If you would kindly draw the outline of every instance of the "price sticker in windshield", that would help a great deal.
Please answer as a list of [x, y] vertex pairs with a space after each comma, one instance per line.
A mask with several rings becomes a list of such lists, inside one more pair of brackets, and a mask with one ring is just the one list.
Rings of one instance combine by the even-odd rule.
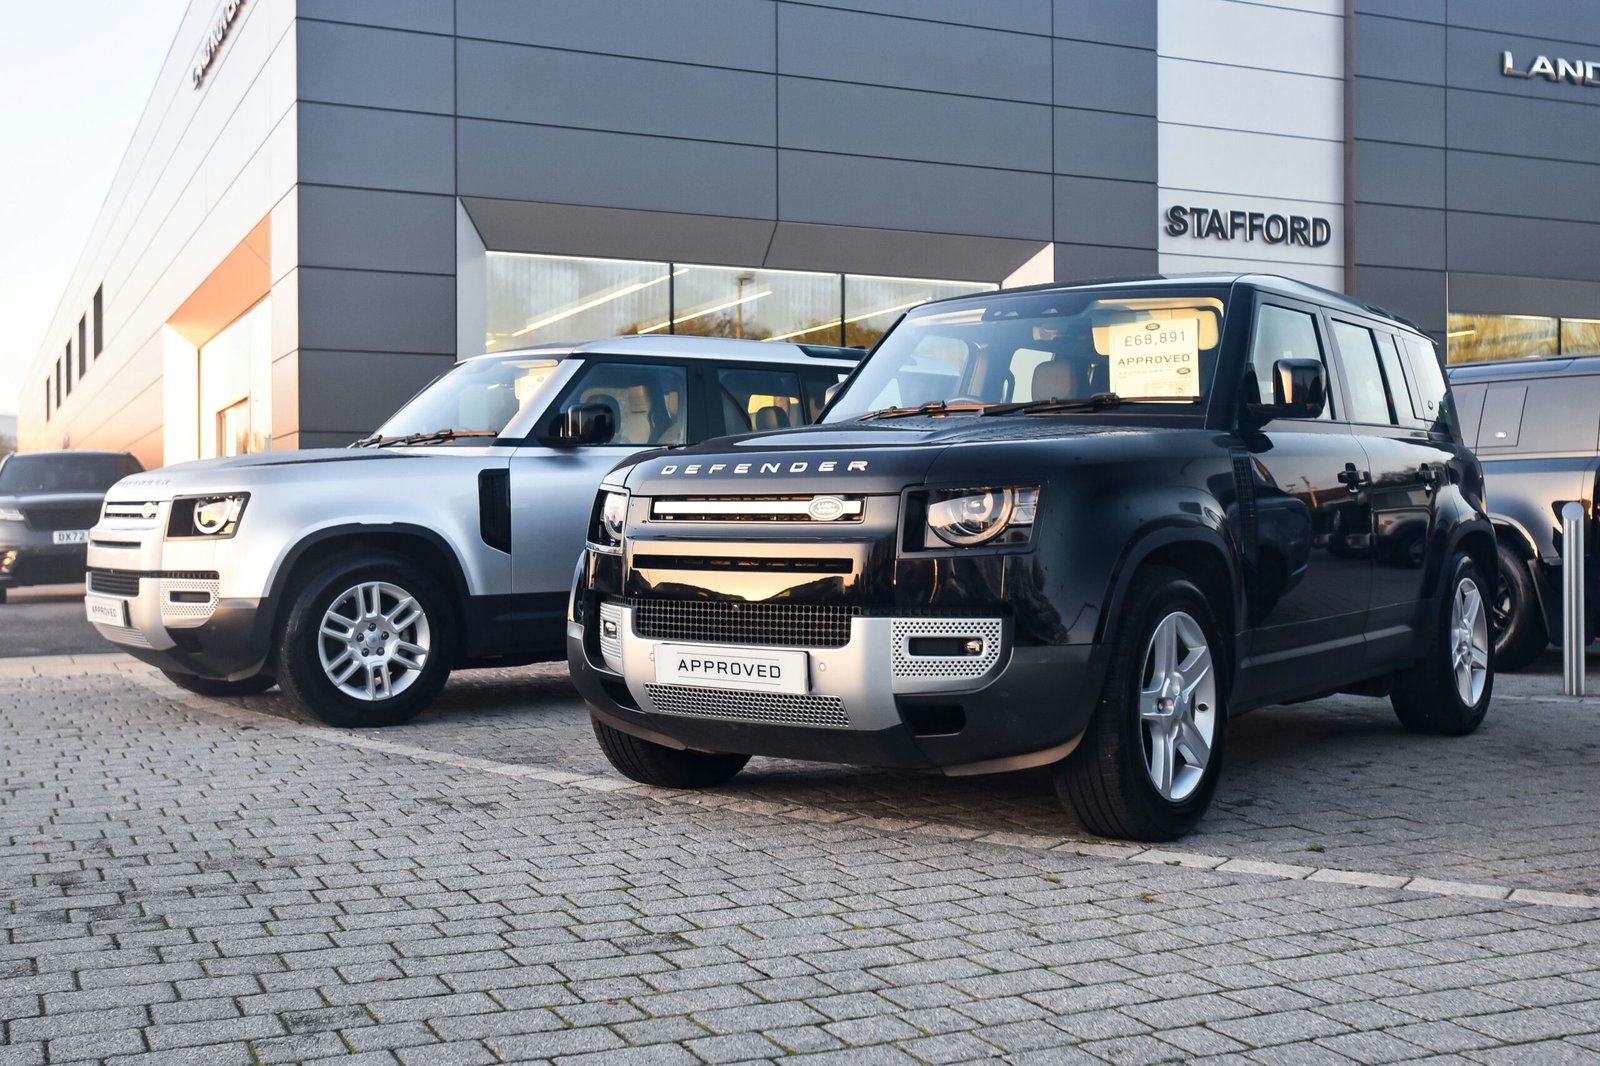
[[1200, 395], [1199, 372], [1199, 319], [1179, 318], [1116, 324], [1109, 326], [1111, 391], [1124, 398], [1159, 397], [1196, 397]]

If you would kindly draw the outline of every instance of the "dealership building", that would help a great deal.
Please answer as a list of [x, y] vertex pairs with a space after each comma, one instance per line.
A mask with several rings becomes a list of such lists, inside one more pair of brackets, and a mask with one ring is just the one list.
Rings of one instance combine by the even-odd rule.
[[132, 449], [146, 465], [239, 452], [342, 444], [369, 431], [413, 391], [461, 357], [528, 344], [627, 333], [687, 333], [866, 345], [918, 301], [980, 289], [1101, 276], [1222, 270], [1274, 271], [1351, 293], [1416, 321], [1461, 361], [1600, 351], [1600, 6], [1549, 0], [747, 0], [193, 0], [19, 398], [21, 446]]

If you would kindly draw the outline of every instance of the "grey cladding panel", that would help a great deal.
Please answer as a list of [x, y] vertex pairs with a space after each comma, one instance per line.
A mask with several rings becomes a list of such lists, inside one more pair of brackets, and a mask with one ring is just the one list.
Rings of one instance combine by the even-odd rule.
[[775, 213], [775, 158], [773, 149], [462, 119], [458, 125], [460, 195], [770, 219]]
[[302, 182], [443, 193], [454, 191], [454, 121], [450, 117], [303, 103], [298, 107], [299, 175]]
[[443, 34], [454, 33], [454, 6], [452, 0], [299, 0], [297, 14], [300, 19], [321, 19]]
[[[1594, 129], [1600, 112], [1579, 103], [1556, 100], [1540, 100], [1451, 89], [1448, 94], [1448, 130], [1450, 148], [1511, 154], [1540, 159], [1551, 155], [1553, 146], [1559, 146], [1559, 156], [1576, 161], [1600, 163], [1600, 136], [1573, 136], [1575, 130]], [[1585, 90], [1600, 96], [1600, 88]]]
[[1155, 250], [1067, 243], [1059, 243], [1056, 248], [1055, 278], [1062, 282], [1109, 277], [1120, 277], [1156, 274], [1160, 257]]
[[1157, 42], [1156, 19], [1156, 0], [1054, 0], [1054, 33], [1057, 37], [1154, 49]]
[[459, 36], [507, 41], [606, 54], [623, 55], [765, 71], [774, 70], [774, 5], [764, 0], [540, 0], [457, 0], [457, 24]]
[[1572, 52], [1571, 45], [1586, 45], [1600, 47], [1600, 8], [1586, 0], [1514, 0], [1450, 0], [1449, 20], [1452, 25], [1504, 34], [1533, 35], [1564, 42], [1569, 58], [1580, 58]]
[[1057, 241], [1078, 244], [1111, 245], [1127, 248], [1154, 248], [1158, 229], [1158, 195], [1155, 183], [1112, 181], [1092, 178], [1056, 177], [1054, 188], [1054, 236]]
[[1156, 55], [1154, 51], [1075, 41], [1055, 41], [1054, 101], [1057, 105], [1147, 115], [1156, 115]]
[[1355, 27], [1355, 72], [1358, 77], [1372, 77], [1436, 85], [1443, 82], [1445, 73], [1445, 31], [1443, 27], [1404, 20], [1358, 14]]
[[1441, 209], [1445, 207], [1445, 150], [1438, 148], [1426, 148], [1372, 141], [1359, 141], [1356, 146], [1354, 200], [1360, 203], [1372, 203]]
[[777, 268], [917, 277], [924, 276], [961, 280], [999, 282], [1040, 251], [1039, 241], [789, 222], [780, 222], [772, 237], [770, 250], [763, 265]]
[[450, 113], [454, 106], [453, 43], [449, 37], [301, 20], [299, 26], [297, 67], [300, 100], [422, 112]]
[[779, 153], [781, 218], [792, 221], [1003, 237], [1048, 239], [1050, 226], [1050, 177], [1046, 175], [783, 150]]
[[1457, 273], [1450, 276], [1450, 295], [1455, 306], [1464, 309], [1491, 312], [1514, 310], [1518, 313], [1543, 316], [1593, 318], [1600, 305], [1600, 282], [1565, 280], [1470, 273]]
[[832, 152], [1048, 172], [1051, 166], [1050, 108], [1040, 105], [988, 100], [882, 87], [783, 77], [778, 84], [779, 128], [783, 147]]
[[391, 352], [303, 350], [298, 355], [299, 397], [299, 420], [302, 436], [309, 433], [342, 435], [332, 446], [340, 446], [371, 432], [430, 381], [455, 363], [453, 355], [425, 355]]
[[1441, 270], [1415, 270], [1367, 266], [1358, 267], [1353, 295], [1415, 322], [1431, 333], [1443, 336], [1446, 320], [1446, 294], [1445, 273]]
[[968, 0], [806, 0], [815, 5], [864, 12], [970, 25], [1034, 34], [1049, 34], [1051, 22], [1050, 0], [982, 0], [981, 4]]
[[1453, 28], [1448, 31], [1449, 62], [1448, 86], [1543, 100], [1556, 99], [1600, 107], [1600, 90], [1566, 81], [1552, 81], [1542, 76], [1530, 78], [1508, 77], [1502, 73], [1502, 52], [1510, 50], [1517, 68], [1525, 70], [1536, 55], [1544, 55], [1554, 63], [1558, 60], [1581, 61], [1594, 59], [1598, 47], [1574, 44], [1564, 39], [1537, 38]]
[[1446, 0], [1355, 0], [1354, 10], [1358, 14], [1371, 14], [1429, 22], [1442, 23], [1446, 21]]
[[957, 25], [862, 14], [835, 9], [784, 4], [779, 11], [779, 70], [785, 74], [1041, 103], [1050, 101], [1050, 39]]
[[1442, 264], [1445, 235], [1445, 215], [1444, 211], [1363, 203], [1357, 208], [1355, 254], [1357, 264], [1422, 269], [1438, 269]]
[[451, 274], [456, 270], [454, 198], [447, 196], [330, 187], [304, 184], [299, 187], [299, 253], [301, 266]]
[[1593, 250], [1600, 245], [1600, 225], [1476, 214], [1452, 210], [1448, 216], [1448, 268], [1453, 271], [1522, 275], [1533, 277], [1591, 280], [1597, 274]]
[[1600, 222], [1600, 165], [1453, 151], [1449, 157], [1448, 170], [1449, 208], [1459, 210], [1594, 222]]
[[1054, 137], [1055, 172], [1060, 174], [1153, 182], [1158, 180], [1158, 124], [1155, 117], [1056, 107]]
[[1357, 78], [1355, 82], [1355, 134], [1357, 138], [1396, 142], [1401, 144], [1444, 147], [1446, 128], [1445, 91], [1442, 86], [1405, 83], [1368, 78]]
[[563, 126], [768, 145], [774, 144], [774, 78], [768, 74], [476, 41], [459, 42], [459, 113], [464, 116]]
[[300, 272], [300, 340], [303, 348], [331, 348], [354, 350], [454, 354], [455, 344], [455, 277], [447, 276], [304, 268]]

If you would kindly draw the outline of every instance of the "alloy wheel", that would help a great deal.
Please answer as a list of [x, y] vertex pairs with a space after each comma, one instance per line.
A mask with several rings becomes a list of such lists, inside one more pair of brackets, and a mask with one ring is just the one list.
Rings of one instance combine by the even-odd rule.
[[1201, 625], [1187, 612], [1174, 611], [1158, 622], [1146, 647], [1140, 676], [1139, 713], [1147, 774], [1156, 791], [1166, 800], [1179, 803], [1192, 795], [1202, 782], [1217, 730], [1217, 682], [1211, 650]]
[[319, 625], [318, 648], [320, 662], [327, 679], [346, 696], [365, 701], [387, 700], [405, 691], [419, 678], [430, 654], [431, 636], [428, 617], [417, 599], [400, 586], [385, 581], [369, 581], [350, 587], [332, 599]]
[[1465, 706], [1474, 708], [1482, 696], [1488, 675], [1489, 653], [1488, 613], [1478, 586], [1470, 577], [1464, 577], [1457, 585], [1453, 599], [1449, 633], [1451, 644], [1451, 663], [1458, 694]]

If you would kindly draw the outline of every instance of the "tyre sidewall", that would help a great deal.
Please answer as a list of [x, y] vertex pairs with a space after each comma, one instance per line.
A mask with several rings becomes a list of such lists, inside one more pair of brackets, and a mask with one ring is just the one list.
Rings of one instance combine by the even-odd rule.
[[1504, 630], [1495, 631], [1492, 611], [1490, 620], [1494, 647], [1495, 670], [1519, 670], [1527, 666], [1542, 653], [1548, 641], [1534, 591], [1532, 578], [1523, 559], [1503, 544], [1497, 547], [1499, 574], [1494, 596], [1498, 598], [1503, 587], [1511, 596], [1511, 616]]
[[[450, 651], [454, 646], [455, 624], [448, 600], [435, 583], [415, 563], [387, 557], [337, 559], [318, 571], [295, 593], [283, 624], [278, 653], [280, 686], [306, 710], [327, 724], [349, 728], [392, 725], [409, 720], [428, 706], [439, 693], [450, 673]], [[430, 652], [419, 677], [400, 694], [383, 701], [361, 701], [341, 692], [327, 676], [318, 657], [321, 621], [335, 598], [356, 584], [380, 580], [400, 587], [416, 599], [427, 617], [430, 631]]]
[[1453, 607], [1457, 592], [1464, 579], [1470, 579], [1478, 590], [1483, 612], [1491, 611], [1486, 579], [1472, 557], [1462, 553], [1453, 561], [1435, 621], [1433, 657], [1435, 669], [1440, 672], [1438, 697], [1442, 701], [1445, 720], [1460, 727], [1465, 732], [1475, 728], [1485, 714], [1492, 698], [1496, 665], [1495, 643], [1491, 624], [1487, 650], [1488, 664], [1484, 687], [1476, 703], [1468, 704], [1459, 693], [1451, 660]]

